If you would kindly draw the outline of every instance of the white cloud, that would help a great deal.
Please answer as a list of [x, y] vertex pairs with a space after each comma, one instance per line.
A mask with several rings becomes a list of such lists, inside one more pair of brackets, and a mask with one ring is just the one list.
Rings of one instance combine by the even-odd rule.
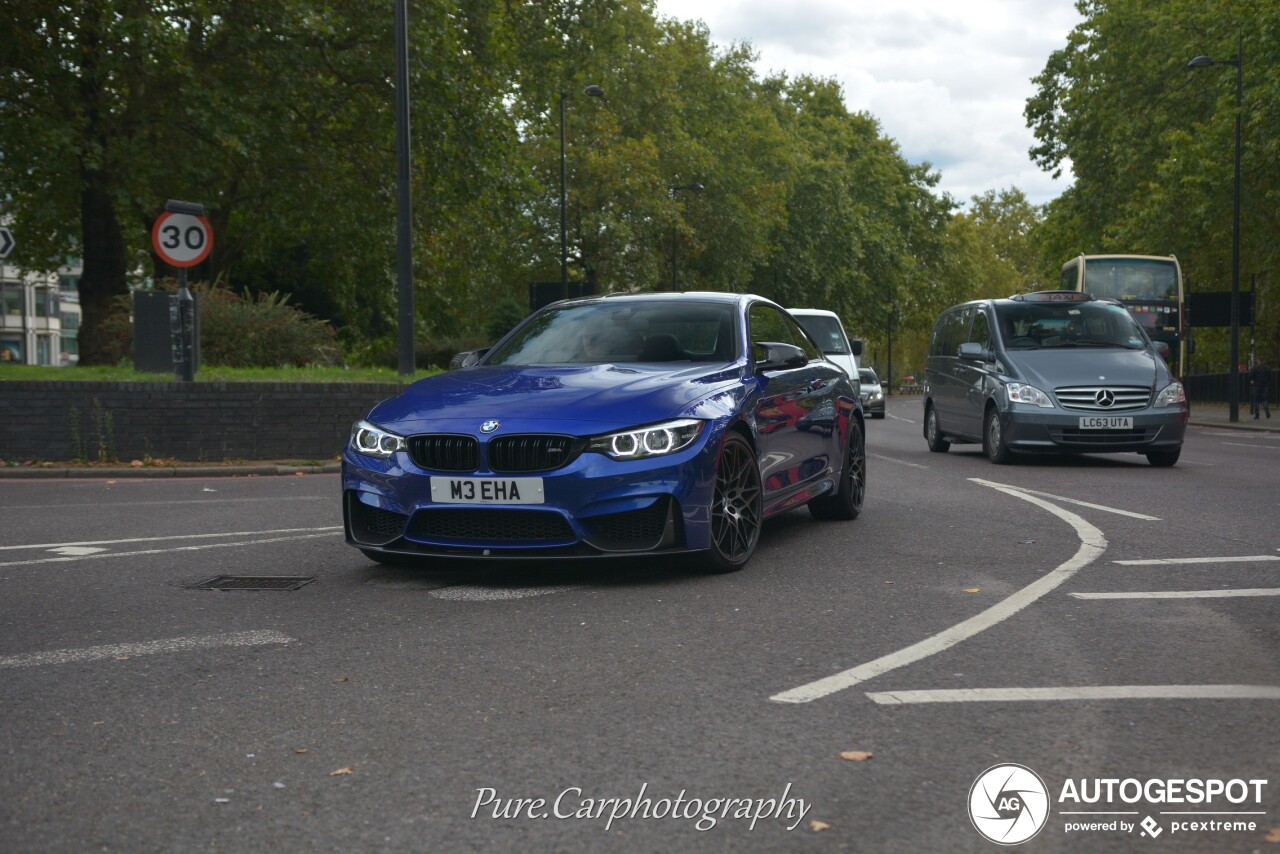
[[1035, 92], [1030, 79], [1041, 71], [1050, 53], [1065, 45], [1069, 32], [1081, 19], [1070, 0], [799, 0], [655, 0], [659, 16], [703, 20], [718, 44], [747, 41], [759, 52], [758, 70], [763, 74], [773, 71], [833, 78], [842, 84], [849, 109], [873, 114], [910, 163], [930, 162], [941, 175], [940, 188], [963, 202], [983, 191], [1019, 186], [1034, 203], [1048, 201], [1070, 185], [1069, 174], [1056, 181], [1033, 164], [1027, 152], [1036, 142], [1022, 115], [1026, 99]]

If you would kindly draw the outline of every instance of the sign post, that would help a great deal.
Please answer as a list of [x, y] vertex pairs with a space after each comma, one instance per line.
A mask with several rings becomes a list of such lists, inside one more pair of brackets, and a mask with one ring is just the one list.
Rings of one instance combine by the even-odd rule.
[[194, 301], [187, 284], [187, 268], [199, 264], [207, 258], [213, 246], [213, 233], [202, 204], [170, 200], [165, 203], [165, 212], [155, 222], [152, 233], [153, 246], [162, 261], [179, 269], [179, 291], [170, 301], [170, 323], [175, 379], [186, 382], [194, 381]]
[[0, 226], [0, 260], [7, 259], [14, 248], [15, 242], [11, 231], [8, 227]]

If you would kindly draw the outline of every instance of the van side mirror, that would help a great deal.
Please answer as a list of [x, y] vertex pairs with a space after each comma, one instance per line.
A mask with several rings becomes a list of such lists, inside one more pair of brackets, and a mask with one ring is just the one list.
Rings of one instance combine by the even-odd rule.
[[808, 363], [808, 358], [800, 347], [788, 343], [774, 342], [755, 342], [756, 360], [755, 368], [757, 372], [789, 369], [802, 367]]
[[967, 360], [984, 362], [993, 360], [993, 352], [976, 342], [966, 342], [959, 345], [958, 352], [959, 358]]
[[859, 339], [855, 339], [850, 342], [850, 346], [852, 354], [857, 357], [861, 356], [863, 352], [863, 342]]
[[1170, 356], [1170, 347], [1165, 341], [1154, 341], [1153, 344], [1156, 351], [1161, 358], [1167, 362]]

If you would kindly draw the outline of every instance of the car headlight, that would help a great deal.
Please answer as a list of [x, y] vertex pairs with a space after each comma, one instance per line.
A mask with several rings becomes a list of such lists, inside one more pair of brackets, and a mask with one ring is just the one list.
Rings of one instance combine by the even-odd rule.
[[702, 420], [682, 419], [597, 436], [590, 438], [586, 450], [605, 454], [616, 460], [633, 460], [664, 455], [676, 452], [690, 445], [699, 434], [704, 424]]
[[367, 421], [361, 420], [353, 425], [350, 438], [350, 445], [356, 452], [373, 457], [385, 459], [390, 457], [405, 446], [404, 438], [375, 426]]
[[1164, 388], [1157, 396], [1154, 403], [1155, 408], [1185, 404], [1186, 398], [1184, 389], [1181, 383], [1175, 381]]
[[1008, 383], [1006, 389], [1008, 400], [1012, 403], [1020, 403], [1037, 406], [1043, 408], [1053, 408], [1054, 403], [1047, 393], [1031, 385], [1019, 383]]
[[883, 398], [883, 393], [879, 391], [871, 393], [871, 398], [874, 400], [879, 400]]

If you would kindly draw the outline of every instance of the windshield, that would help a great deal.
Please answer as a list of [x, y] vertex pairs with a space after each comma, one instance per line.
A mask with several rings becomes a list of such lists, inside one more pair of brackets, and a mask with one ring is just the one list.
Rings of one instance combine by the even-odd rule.
[[875, 384], [879, 383], [873, 371], [869, 369], [859, 369], [859, 379], [861, 383]]
[[1148, 346], [1141, 330], [1124, 307], [1113, 303], [1097, 302], [1063, 304], [1052, 303], [1013, 302], [997, 304], [996, 313], [1001, 335], [1007, 349], [1023, 349], [1069, 347], [1122, 347], [1130, 349], [1141, 349]]
[[531, 318], [512, 337], [490, 352], [484, 364], [527, 365], [689, 361], [694, 362], [729, 362], [738, 356], [733, 305], [672, 299], [623, 302], [609, 300], [548, 308]]
[[838, 319], [830, 316], [814, 315], [793, 315], [825, 355], [849, 355], [850, 349], [844, 331]]
[[1129, 301], [1154, 300], [1178, 300], [1178, 272], [1176, 264], [1172, 261], [1145, 259], [1090, 259], [1086, 262], [1084, 290], [1098, 297], [1106, 297]]

